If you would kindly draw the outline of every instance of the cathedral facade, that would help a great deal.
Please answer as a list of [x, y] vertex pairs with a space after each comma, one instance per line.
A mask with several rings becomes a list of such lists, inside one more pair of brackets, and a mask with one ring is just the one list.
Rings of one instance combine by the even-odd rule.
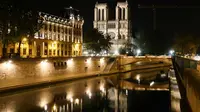
[[115, 7], [115, 15], [113, 19], [110, 19], [109, 17], [109, 13], [111, 9], [108, 5], [107, 3], [96, 3], [95, 5], [94, 12], [94, 16], [93, 27], [97, 29], [105, 34], [107, 34], [111, 36], [113, 45], [111, 47], [110, 51], [107, 51], [112, 54], [117, 54], [119, 53], [119, 49], [125, 46], [125, 44], [131, 40], [131, 25], [128, 2], [127, 1], [125, 2], [117, 2], [116, 6]]

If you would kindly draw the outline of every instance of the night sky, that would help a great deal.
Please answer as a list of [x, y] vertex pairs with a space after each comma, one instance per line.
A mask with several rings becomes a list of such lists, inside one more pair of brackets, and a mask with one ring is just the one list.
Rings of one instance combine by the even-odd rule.
[[[179, 33], [187, 33], [200, 35], [199, 32], [200, 32], [200, 4], [198, 4], [194, 2], [184, 2], [180, 0], [179, 1], [175, 0], [153, 0], [155, 1], [149, 0], [129, 0], [129, 5], [131, 9], [131, 14], [133, 31], [133, 35], [135, 38], [134, 33], [137, 32], [143, 33], [144, 37], [143, 38], [150, 43], [148, 47], [151, 48], [150, 53], [154, 52], [158, 54], [161, 53], [161, 54], [167, 52], [171, 47], [174, 38], [174, 34]], [[60, 15], [60, 11], [67, 7], [71, 6], [79, 10], [85, 21], [84, 27], [84, 31], [88, 31], [86, 30], [92, 28], [94, 15], [93, 13], [95, 4], [97, 1], [95, 0], [51, 0], [53, 1], [47, 0], [30, 0], [25, 2], [21, 2], [22, 4], [29, 5], [33, 8], [37, 9], [38, 10], [57, 15]], [[191, 8], [175, 8], [177, 9], [171, 8], [163, 8], [157, 9], [156, 17], [157, 23], [156, 25], [157, 27], [156, 31], [153, 30], [153, 13], [151, 8], [140, 9], [138, 8], [138, 4], [145, 5], [145, 6], [153, 4], [159, 5], [172, 6], [178, 5], [179, 6], [187, 6], [191, 7]], [[124, 0], [98, 0], [99, 3], [100, 2], [104, 2], [115, 3], [118, 1], [126, 1]], [[199, 6], [199, 8], [192, 8], [195, 6]]]

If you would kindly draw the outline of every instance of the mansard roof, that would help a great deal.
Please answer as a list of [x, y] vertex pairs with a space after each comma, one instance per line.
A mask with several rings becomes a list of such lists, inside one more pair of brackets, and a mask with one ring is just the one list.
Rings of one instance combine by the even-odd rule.
[[[47, 21], [60, 24], [67, 25], [71, 25], [72, 20], [71, 22], [71, 20], [73, 19], [61, 17], [53, 15], [43, 12], [39, 12], [39, 14], [41, 18], [42, 19], [46, 21]], [[81, 21], [79, 22], [83, 22], [83, 20], [80, 16], [79, 19], [77, 15], [76, 17], [73, 18], [78, 22]]]

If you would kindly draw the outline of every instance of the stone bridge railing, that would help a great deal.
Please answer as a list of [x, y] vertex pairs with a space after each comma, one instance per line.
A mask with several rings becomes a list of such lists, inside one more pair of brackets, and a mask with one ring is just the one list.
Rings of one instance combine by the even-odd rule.
[[200, 73], [197, 69], [199, 65], [198, 63], [200, 62], [193, 60], [180, 57], [174, 57], [173, 59], [173, 63], [175, 70], [176, 75], [179, 87], [181, 93], [181, 97], [184, 101], [188, 103], [189, 110], [191, 110], [193, 112], [200, 112]]

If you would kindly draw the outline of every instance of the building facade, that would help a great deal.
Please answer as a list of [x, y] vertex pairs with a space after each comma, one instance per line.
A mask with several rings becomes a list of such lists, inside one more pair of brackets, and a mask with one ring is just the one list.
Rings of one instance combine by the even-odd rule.
[[[34, 38], [29, 38], [25, 37], [22, 39], [22, 43], [20, 49], [21, 51], [20, 56], [24, 58], [31, 57], [29, 58], [42, 57], [62, 57], [77, 56], [81, 56], [82, 54], [83, 31], [83, 26], [84, 20], [78, 15], [76, 16], [72, 14], [67, 18], [60, 17], [41, 12], [39, 14], [43, 22], [42, 27], [35, 35]], [[19, 43], [14, 43], [16, 44], [9, 44], [7, 47], [7, 53], [17, 53], [18, 49]], [[1, 51], [0, 55], [2, 55]]]
[[125, 42], [126, 43], [130, 40], [132, 36], [131, 35], [131, 24], [129, 10], [128, 2], [127, 1], [125, 2], [118, 2], [116, 6], [115, 12], [115, 16], [114, 20], [110, 20], [109, 17], [109, 8], [107, 4], [105, 3], [96, 3], [94, 10], [94, 18], [93, 27], [98, 29], [100, 31], [111, 36], [113, 45], [112, 44], [110, 51], [108, 51], [112, 54], [118, 54], [120, 48], [125, 46]]

